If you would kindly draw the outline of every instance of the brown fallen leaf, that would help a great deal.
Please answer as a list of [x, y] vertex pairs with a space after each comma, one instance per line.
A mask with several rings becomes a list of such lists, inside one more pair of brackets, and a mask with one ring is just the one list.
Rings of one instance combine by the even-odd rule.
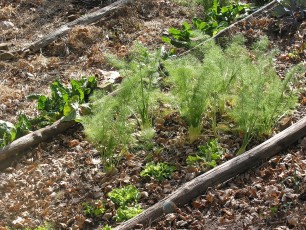
[[71, 148], [76, 146], [80, 144], [79, 140], [73, 139], [75, 140], [71, 140], [67, 142], [67, 145]]

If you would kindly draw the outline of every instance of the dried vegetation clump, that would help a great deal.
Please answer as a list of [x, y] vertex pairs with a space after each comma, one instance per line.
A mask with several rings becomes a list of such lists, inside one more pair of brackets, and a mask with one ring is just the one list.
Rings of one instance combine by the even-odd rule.
[[98, 39], [101, 39], [101, 28], [94, 26], [77, 26], [71, 30], [68, 35], [67, 42], [68, 48], [69, 48], [74, 52], [78, 54], [81, 54], [85, 52], [95, 41], [96, 43]]

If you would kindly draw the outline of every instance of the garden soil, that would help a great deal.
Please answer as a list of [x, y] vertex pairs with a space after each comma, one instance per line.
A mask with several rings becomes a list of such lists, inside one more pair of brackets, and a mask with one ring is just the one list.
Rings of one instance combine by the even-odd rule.
[[[134, 184], [141, 192], [140, 205], [144, 209], [154, 204], [172, 192], [185, 182], [194, 178], [202, 172], [194, 168], [187, 167], [184, 161], [189, 152], [195, 151], [197, 145], [203, 143], [186, 144], [182, 141], [187, 129], [185, 122], [178, 114], [174, 113], [159, 121], [163, 135], [156, 137], [156, 141], [163, 146], [163, 151], [159, 153], [140, 151], [133, 154], [127, 152], [117, 169], [108, 173], [104, 172], [99, 152], [86, 139], [81, 125], [76, 125], [63, 133], [26, 151], [7, 168], [0, 172], [0, 229], [30, 229], [50, 223], [54, 225], [53, 229], [94, 229], [107, 225], [116, 226], [113, 217], [115, 210], [108, 200], [109, 208], [101, 217], [85, 216], [83, 204], [107, 200], [107, 193], [114, 188], [130, 184]], [[109, 80], [105, 73], [113, 70], [105, 61], [105, 53], [112, 53], [125, 58], [130, 48], [136, 40], [153, 49], [164, 45], [160, 37], [171, 27], [180, 27], [183, 22], [200, 15], [202, 8], [197, 6], [189, 7], [179, 5], [169, 0], [135, 1], [110, 15], [88, 26], [78, 26], [36, 53], [31, 53], [23, 48], [68, 22], [99, 8], [100, 1], [91, 1], [53, 0], [0, 0], [0, 46], [1, 50], [0, 61], [0, 120], [15, 122], [18, 113], [22, 112], [30, 116], [35, 116], [37, 112], [35, 103], [27, 100], [27, 96], [34, 93], [49, 94], [49, 86], [54, 80], [59, 79], [66, 84], [72, 79], [78, 79], [83, 76], [96, 76], [101, 86]], [[138, 226], [149, 229], [306, 229], [306, 160], [305, 155], [306, 139], [302, 139], [293, 146], [254, 168], [208, 191], [185, 206], [176, 208], [174, 212], [163, 216], [148, 226]], [[271, 49], [276, 48], [280, 51], [275, 60], [277, 73], [282, 77], [287, 69], [296, 63], [305, 62], [305, 51], [301, 48], [305, 43], [306, 21], [300, 20], [296, 26], [285, 18], [280, 20], [270, 17], [269, 12], [264, 12], [262, 16], [238, 25], [227, 36], [242, 32], [250, 43], [262, 35], [267, 35], [271, 41]], [[176, 162], [177, 169], [172, 178], [161, 183], [140, 178], [139, 174], [148, 155], [159, 161]], [[300, 106], [291, 116], [280, 119], [276, 132], [284, 129], [306, 115], [306, 93], [301, 93], [299, 100]], [[240, 139], [223, 135], [220, 139], [223, 148], [228, 149], [226, 158], [231, 159]], [[299, 87], [304, 87], [305, 79], [301, 79]]]

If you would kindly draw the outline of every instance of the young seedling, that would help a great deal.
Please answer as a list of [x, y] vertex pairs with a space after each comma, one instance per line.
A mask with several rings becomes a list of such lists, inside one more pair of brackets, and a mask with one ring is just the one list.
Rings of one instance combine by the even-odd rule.
[[102, 201], [98, 201], [93, 204], [93, 205], [86, 202], [87, 203], [83, 203], [84, 213], [86, 216], [93, 217], [98, 217], [102, 216], [105, 212], [106, 210], [103, 202]]
[[116, 205], [121, 206], [127, 206], [132, 204], [136, 204], [140, 196], [140, 194], [138, 190], [135, 186], [131, 185], [129, 185], [122, 188], [116, 188], [112, 190], [112, 191], [108, 193], [108, 196]]
[[147, 163], [144, 169], [144, 170], [141, 171], [140, 176], [142, 177], [153, 178], [158, 181], [160, 182], [168, 178], [172, 178], [171, 177], [173, 173], [176, 168], [175, 167], [165, 163], [159, 163], [155, 164], [154, 162], [149, 162], [151, 163]]
[[118, 208], [118, 209], [115, 217], [117, 222], [122, 222], [130, 219], [139, 214], [143, 212], [143, 209], [138, 205], [136, 205], [132, 207], [125, 207], [127, 206], [121, 207]]
[[213, 168], [217, 166], [222, 157], [223, 151], [222, 147], [219, 144], [217, 139], [214, 139], [209, 141], [206, 145], [200, 146], [199, 147], [199, 151], [197, 154], [193, 155], [189, 155], [186, 160], [187, 165], [189, 165], [198, 166], [206, 168]]
[[122, 188], [117, 188], [108, 193], [108, 197], [118, 206], [118, 208], [116, 212], [115, 218], [117, 222], [121, 222], [129, 219], [137, 215], [143, 211], [139, 205], [137, 203], [140, 196], [139, 190], [134, 186], [133, 185], [129, 185]]

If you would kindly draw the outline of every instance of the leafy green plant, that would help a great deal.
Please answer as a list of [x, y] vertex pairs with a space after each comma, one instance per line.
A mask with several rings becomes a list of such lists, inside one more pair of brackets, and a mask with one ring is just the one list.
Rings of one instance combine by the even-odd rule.
[[0, 148], [25, 135], [32, 131], [45, 126], [64, 116], [64, 120], [75, 120], [79, 121], [80, 117], [79, 115], [90, 108], [84, 103], [88, 101], [88, 98], [97, 84], [96, 80], [93, 76], [88, 78], [84, 78], [78, 81], [72, 79], [70, 87], [65, 87], [58, 81], [53, 82], [51, 85], [52, 96], [48, 97], [44, 95], [31, 95], [27, 98], [37, 100], [37, 108], [41, 113], [38, 117], [30, 118], [22, 113], [19, 114], [15, 125], [9, 122], [3, 121], [0, 120]]
[[250, 8], [251, 7], [247, 4], [238, 2], [239, 3], [232, 3], [228, 5], [224, 6], [217, 0], [214, 0], [214, 2], [212, 6], [208, 11], [205, 16], [203, 22], [202, 20], [197, 18], [193, 19], [193, 23], [196, 27], [198, 29], [211, 36], [216, 34], [221, 30], [228, 26], [231, 23], [237, 19], [246, 15]]
[[108, 225], [106, 225], [101, 229], [104, 230], [112, 230], [113, 228], [107, 224]]
[[187, 156], [186, 161], [187, 165], [193, 166], [198, 165], [202, 165], [200, 164], [205, 163], [205, 159], [197, 154], [193, 155], [188, 155], [188, 158]]
[[175, 167], [168, 164], [162, 162], [160, 163], [155, 164], [154, 162], [149, 162], [151, 163], [147, 163], [144, 169], [140, 172], [140, 176], [143, 177], [152, 177], [156, 180], [160, 182], [168, 178], [172, 178], [171, 177], [173, 173], [176, 168]]
[[36, 119], [31, 119], [24, 114], [22, 113], [21, 112], [18, 116], [16, 126], [15, 124], [16, 132], [16, 139], [21, 137], [27, 134], [33, 130], [34, 130], [36, 121]]
[[125, 207], [127, 206], [121, 207], [119, 207], [116, 213], [116, 217], [115, 217], [117, 222], [120, 222], [128, 220], [139, 214], [143, 212], [143, 209], [138, 205], [131, 207]]
[[127, 220], [137, 215], [143, 211], [137, 203], [139, 199], [140, 195], [139, 191], [136, 187], [132, 185], [129, 185], [122, 188], [117, 188], [108, 193], [108, 197], [118, 206], [119, 206], [116, 212], [115, 219], [119, 222]]
[[66, 87], [58, 80], [52, 83], [50, 87], [51, 91], [51, 98], [44, 95], [34, 94], [27, 97], [33, 100], [37, 100], [37, 108], [41, 113], [41, 117], [44, 118], [45, 123], [47, 124], [56, 120], [64, 116], [64, 120], [80, 120], [80, 113], [82, 109], [81, 103], [82, 104], [88, 101], [89, 96], [93, 91], [97, 84], [95, 77], [91, 76], [93, 77], [83, 78], [80, 80], [71, 80], [70, 87]]
[[198, 165], [210, 168], [216, 167], [218, 163], [221, 159], [222, 158], [223, 150], [221, 146], [219, 144], [217, 139], [213, 139], [213, 140], [208, 141], [207, 145], [199, 146], [199, 152], [195, 155], [189, 155], [186, 159], [186, 163], [189, 165]]
[[291, 17], [295, 20], [293, 21], [297, 22], [297, 18], [296, 15], [300, 15], [303, 19], [306, 12], [306, 2], [303, 0], [277, 0], [278, 4], [274, 9], [273, 8], [272, 14], [277, 17], [282, 17], [286, 15], [292, 16]]
[[219, 23], [217, 24], [223, 24], [224, 21], [227, 25], [247, 13], [250, 8], [251, 7], [247, 4], [238, 2], [239, 3], [232, 3], [228, 5], [225, 6], [219, 3], [221, 2], [217, 0], [214, 0], [214, 2], [212, 6], [209, 10], [207, 14], [205, 16], [205, 20], [208, 21], [215, 21]]
[[106, 210], [105, 207], [104, 203], [102, 201], [98, 201], [93, 204], [94, 205], [87, 203], [88, 202], [83, 203], [84, 210], [84, 214], [87, 216], [92, 217], [98, 217], [104, 214]]
[[121, 206], [127, 206], [131, 204], [136, 204], [140, 196], [139, 190], [134, 186], [132, 185], [128, 185], [122, 188], [116, 188], [112, 190], [112, 191], [108, 193], [108, 196], [116, 205]]
[[0, 148], [1, 148], [15, 140], [17, 131], [16, 130], [15, 126], [12, 123], [0, 120]]
[[219, 143], [217, 139], [209, 140], [207, 144], [203, 146], [199, 146], [200, 153], [199, 154], [199, 155], [204, 157], [206, 161], [210, 162], [211, 161], [216, 161], [220, 160], [223, 153], [223, 150]]
[[194, 44], [193, 40], [194, 41], [198, 41], [206, 39], [206, 37], [200, 36], [198, 32], [201, 32], [208, 35], [213, 36], [226, 27], [231, 23], [237, 19], [246, 15], [251, 7], [247, 4], [238, 2], [239, 3], [228, 3], [228, 5], [223, 5], [226, 3], [223, 1], [214, 0], [212, 1], [204, 1], [206, 6], [210, 6], [209, 7], [205, 14], [204, 19], [196, 18], [192, 19], [192, 25], [186, 22], [183, 22], [182, 29], [171, 28], [167, 31], [169, 35], [161, 37], [163, 41], [177, 47], [191, 48]]
[[169, 35], [168, 36], [164, 36], [162, 37], [162, 41], [170, 44], [177, 47], [181, 47], [190, 48], [191, 44], [190, 45], [192, 34], [192, 30], [190, 24], [187, 22], [183, 22], [182, 27], [182, 29], [177, 29], [173, 27], [168, 30]]
[[37, 119], [31, 119], [24, 114], [20, 113], [17, 118], [17, 122], [15, 125], [9, 122], [4, 121], [0, 120], [0, 148], [23, 136], [27, 134], [35, 129], [35, 124], [38, 122]]
[[[51, 223], [45, 222], [46, 223], [42, 226], [39, 226], [35, 228], [28, 228], [28, 227], [24, 229], [27, 230], [51, 230], [55, 229], [53, 225]], [[8, 229], [10, 229], [9, 227]]]

